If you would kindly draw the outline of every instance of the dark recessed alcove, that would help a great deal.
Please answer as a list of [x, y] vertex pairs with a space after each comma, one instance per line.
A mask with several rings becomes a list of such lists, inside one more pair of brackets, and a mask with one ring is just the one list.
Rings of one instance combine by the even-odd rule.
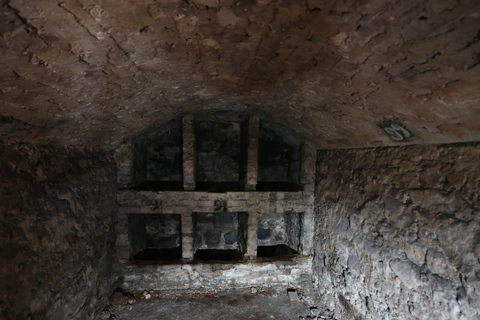
[[260, 124], [258, 155], [258, 179], [256, 191], [298, 191], [302, 189], [300, 181], [302, 150], [302, 139], [295, 131], [288, 127], [279, 123], [262, 120]]
[[238, 191], [245, 191], [245, 185], [239, 182], [216, 182], [204, 181], [202, 182], [197, 182], [196, 185], [196, 190], [206, 191], [211, 192], [217, 192]]
[[245, 212], [212, 212], [210, 213], [193, 213], [193, 220], [194, 248], [194, 258], [203, 261], [237, 261], [242, 259], [246, 250], [247, 240], [247, 226], [248, 214]]
[[[178, 118], [152, 127], [147, 131], [132, 140], [133, 158], [131, 171], [133, 190], [146, 191], [177, 191], [190, 190], [214, 192], [243, 191], [247, 190], [297, 192], [303, 190], [301, 177], [303, 144], [304, 140], [296, 131], [282, 124], [264, 119], [257, 122], [249, 118], [226, 112], [194, 116], [193, 121]], [[184, 137], [184, 130], [193, 134], [188, 134]], [[189, 169], [184, 173], [184, 164]], [[250, 179], [247, 183], [247, 171]]]
[[247, 148], [247, 128], [245, 120], [234, 115], [221, 113], [216, 115], [200, 116], [196, 117], [194, 121], [195, 145], [196, 177], [196, 186], [195, 190], [200, 191], [222, 192], [229, 191], [243, 191], [246, 168]]
[[197, 249], [194, 255], [194, 258], [203, 262], [211, 262], [209, 263], [218, 262], [237, 262], [243, 259], [244, 254], [240, 250], [230, 249]]
[[303, 220], [304, 213], [288, 211], [290, 212], [277, 213], [273, 212], [260, 214], [258, 218], [257, 241], [257, 257], [274, 258], [291, 256], [296, 255], [300, 251]]
[[182, 182], [178, 181], [146, 181], [138, 185], [131, 189], [138, 191], [182, 191], [184, 190]]
[[257, 249], [257, 257], [265, 258], [269, 258], [284, 257], [293, 256], [298, 254], [299, 253], [288, 246], [283, 244], [279, 244], [281, 245], [263, 246], [258, 246]]
[[133, 142], [134, 158], [133, 167], [133, 174], [135, 182], [134, 190], [151, 191], [178, 191], [183, 190], [183, 153], [182, 124], [181, 117], [163, 124], [154, 126], [147, 132], [137, 137]]
[[145, 260], [160, 261], [164, 260], [168, 261], [182, 258], [181, 229], [181, 217], [177, 214], [128, 214], [129, 230], [129, 236], [131, 247], [133, 261]]
[[181, 246], [173, 248], [147, 248], [141, 251], [133, 256], [133, 260], [138, 260], [167, 261], [178, 260], [182, 259], [182, 250]]
[[297, 183], [285, 182], [273, 182], [259, 181], [261, 182], [257, 182], [256, 189], [258, 191], [280, 191], [295, 192], [303, 190], [303, 186]]

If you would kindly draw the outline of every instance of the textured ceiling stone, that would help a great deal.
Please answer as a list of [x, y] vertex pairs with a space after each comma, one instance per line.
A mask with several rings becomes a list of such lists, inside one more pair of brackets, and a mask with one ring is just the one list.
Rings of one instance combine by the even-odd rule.
[[[337, 1], [330, 0], [284, 1], [260, 0], [237, 1], [219, 0], [123, 0], [76, 0], [54, 1], [2, 0], [0, 23], [0, 118], [15, 121], [16, 125], [0, 131], [7, 132], [10, 139], [30, 140], [39, 143], [96, 145], [111, 148], [123, 140], [155, 123], [162, 123], [183, 114], [227, 110], [244, 114], [255, 114], [291, 126], [314, 142], [318, 148], [345, 148], [417, 143], [436, 143], [480, 140], [480, 5], [478, 1], [349, 0]], [[393, 123], [397, 127], [383, 128], [383, 123]]]

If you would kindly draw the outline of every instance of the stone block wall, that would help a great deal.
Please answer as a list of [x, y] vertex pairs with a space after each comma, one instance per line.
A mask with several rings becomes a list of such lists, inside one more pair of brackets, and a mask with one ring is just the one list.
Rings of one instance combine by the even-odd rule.
[[91, 319], [97, 310], [103, 307], [111, 292], [113, 264], [115, 259], [116, 179], [113, 161], [105, 153], [71, 148], [38, 147], [28, 144], [10, 144], [0, 141], [0, 319], [16, 320], [29, 319]]
[[[194, 213], [211, 213], [211, 217], [242, 213], [246, 213], [247, 220], [236, 225], [247, 225], [246, 235], [239, 235], [239, 238], [246, 238], [247, 246], [245, 255], [252, 258], [256, 256], [257, 244], [257, 235], [259, 224], [259, 216], [267, 213], [272, 217], [276, 215], [281, 220], [287, 211], [297, 218], [289, 220], [292, 224], [285, 232], [287, 238], [294, 234], [298, 235], [294, 248], [302, 255], [312, 255], [314, 195], [310, 192], [232, 192], [218, 193], [191, 191], [145, 191], [123, 190], [118, 192], [118, 222], [116, 226], [117, 234], [117, 254], [121, 264], [129, 264], [133, 254], [137, 253], [131, 246], [129, 231], [129, 216], [138, 215], [148, 215], [177, 214], [181, 216], [181, 225], [183, 258], [187, 260], [193, 258], [195, 251], [194, 240]], [[298, 214], [302, 212], [300, 220]]]
[[[168, 130], [155, 126], [133, 139], [126, 142], [117, 149], [115, 156], [118, 168], [119, 209], [117, 231], [117, 249], [119, 261], [127, 265], [140, 248], [137, 241], [132, 241], [132, 235], [138, 234], [137, 221], [129, 226], [129, 221], [134, 215], [165, 214], [180, 214], [182, 258], [188, 260], [192, 259], [197, 249], [209, 250], [217, 245], [207, 245], [207, 238], [213, 243], [219, 243], [226, 249], [238, 249], [250, 259], [257, 257], [257, 246], [284, 244], [303, 255], [310, 255], [312, 251], [314, 187], [316, 149], [292, 129], [278, 123], [262, 120], [258, 117], [241, 117], [227, 112], [202, 115], [187, 115], [166, 125]], [[182, 144], [183, 176], [183, 188], [170, 188], [166, 181], [159, 181], [158, 188], [143, 188], [137, 184], [144, 182], [145, 150], [150, 149], [149, 145], [158, 139], [145, 139], [145, 137], [162, 137], [161, 132], [169, 132], [182, 125], [182, 140], [174, 139], [178, 145]], [[218, 224], [202, 230], [202, 214], [217, 216], [245, 213], [234, 228], [239, 231], [218, 230]], [[265, 172], [274, 161], [273, 172], [281, 166], [281, 178], [264, 179], [258, 184], [259, 171]], [[270, 149], [265, 156], [268, 160], [260, 169], [259, 140], [266, 144], [279, 145], [283, 147]], [[258, 242], [257, 232], [268, 227], [274, 235], [267, 240]], [[269, 226], [275, 218], [279, 220], [277, 226]], [[269, 215], [267, 221], [262, 221], [264, 215]]]
[[480, 175], [480, 145], [476, 143], [433, 146], [429, 145], [368, 149], [319, 151], [317, 163], [314, 273], [319, 290], [329, 302], [331, 308], [336, 309], [337, 319], [480, 319], [480, 313], [480, 232], [479, 199]]

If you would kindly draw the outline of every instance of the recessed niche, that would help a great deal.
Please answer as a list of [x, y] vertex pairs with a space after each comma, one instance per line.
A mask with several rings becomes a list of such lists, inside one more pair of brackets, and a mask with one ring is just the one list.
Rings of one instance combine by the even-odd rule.
[[134, 145], [135, 152], [134, 173], [137, 183], [135, 190], [183, 190], [182, 135], [182, 126], [181, 119], [175, 119], [164, 124], [151, 128], [149, 132], [138, 138]]
[[133, 260], [138, 261], [165, 261], [180, 260], [182, 257], [182, 251], [181, 247], [176, 247], [174, 248], [147, 248], [141, 251], [133, 256]]
[[295, 192], [303, 189], [301, 174], [302, 170], [302, 157], [304, 145], [304, 138], [291, 128], [279, 123], [266, 120], [254, 120], [242, 116], [229, 113], [217, 113], [188, 117], [194, 121], [178, 118], [163, 124], [154, 126], [144, 133], [132, 140], [133, 157], [131, 174], [133, 189], [143, 191], [177, 191], [190, 190], [216, 192], [255, 190], [260, 191], [286, 191]]
[[264, 213], [259, 216], [257, 234], [257, 257], [280, 257], [294, 255], [299, 252], [301, 244], [300, 240], [302, 235], [303, 213], [291, 212], [285, 212], [280, 214], [276, 213]]
[[244, 190], [244, 182], [247, 153], [246, 136], [246, 129], [245, 121], [239, 118], [221, 114], [221, 115], [197, 117], [194, 122], [196, 163], [196, 190], [217, 192], [230, 191], [239, 191]]
[[236, 262], [242, 260], [244, 253], [239, 250], [231, 249], [197, 249], [195, 253], [194, 258], [197, 260], [209, 262]]
[[283, 244], [280, 245], [264, 246], [258, 246], [257, 249], [257, 257], [266, 258], [276, 258], [292, 256], [293, 256], [299, 253], [288, 246]]
[[194, 258], [204, 261], [224, 261], [241, 260], [246, 250], [247, 238], [247, 212], [216, 212], [214, 213], [193, 213], [193, 220], [194, 242]]
[[301, 189], [300, 179], [302, 140], [300, 136], [290, 128], [281, 124], [263, 120], [260, 123], [259, 146], [258, 151], [258, 182], [256, 188], [259, 191], [297, 191]]
[[153, 260], [157, 261], [166, 260], [176, 260], [182, 258], [181, 233], [181, 221], [180, 215], [176, 214], [128, 214], [129, 230], [129, 236], [132, 252], [132, 256], [133, 260]]

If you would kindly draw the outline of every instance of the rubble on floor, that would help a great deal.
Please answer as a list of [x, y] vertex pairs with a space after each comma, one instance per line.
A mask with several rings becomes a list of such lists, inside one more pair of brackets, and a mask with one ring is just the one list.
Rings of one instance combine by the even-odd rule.
[[[133, 294], [117, 289], [110, 299], [111, 304], [100, 313], [96, 320], [141, 320], [157, 319], [170, 320], [234, 319], [239, 320], [256, 319], [303, 320], [307, 319], [318, 320], [334, 320], [333, 313], [322, 305], [320, 298], [312, 288], [270, 287], [253, 287], [249, 288], [221, 290], [213, 288], [203, 288], [195, 290], [146, 290]], [[298, 303], [292, 305], [289, 300], [289, 292], [296, 292], [298, 299]], [[119, 300], [124, 303], [118, 304]]]

